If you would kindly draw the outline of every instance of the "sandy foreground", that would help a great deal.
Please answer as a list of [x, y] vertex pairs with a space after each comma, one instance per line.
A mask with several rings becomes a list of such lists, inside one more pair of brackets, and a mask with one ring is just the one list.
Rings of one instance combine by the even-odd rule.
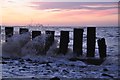
[[[54, 77], [58, 77], [62, 80], [68, 79], [69, 80], [84, 78], [114, 78], [118, 78], [118, 65], [117, 60], [119, 59], [112, 58], [113, 60], [111, 61], [111, 56], [109, 59], [109, 57], [100, 65], [95, 65], [87, 64], [83, 62], [78, 60], [79, 61], [72, 61], [65, 57], [61, 55], [61, 56], [52, 57], [48, 57], [44, 56], [39, 57], [39, 60], [24, 59], [20, 58], [14, 59], [7, 58], [3, 58], [2, 73], [2, 77], [5, 78], [37, 78], [41, 80], [46, 80]], [[117, 63], [114, 63], [115, 62]]]

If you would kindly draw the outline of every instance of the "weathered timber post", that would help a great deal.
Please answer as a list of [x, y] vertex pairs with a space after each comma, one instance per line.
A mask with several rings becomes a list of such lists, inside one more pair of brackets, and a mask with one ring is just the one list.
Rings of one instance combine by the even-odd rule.
[[33, 39], [38, 36], [41, 35], [41, 31], [32, 31], [32, 39]]
[[5, 35], [6, 39], [5, 39], [7, 43], [7, 39], [13, 36], [13, 34], [14, 28], [12, 27], [5, 27]]
[[51, 46], [54, 41], [54, 37], [55, 31], [46, 31], [46, 34], [50, 35], [50, 40]]
[[47, 31], [45, 32], [47, 36], [45, 42], [45, 54], [53, 43], [54, 41], [54, 35], [55, 31]]
[[106, 53], [106, 45], [105, 38], [102, 38], [97, 41], [98, 43], [99, 54], [101, 59], [105, 58], [107, 56]]
[[25, 33], [29, 31], [27, 28], [20, 28], [19, 33], [21, 34]]
[[96, 28], [94, 27], [88, 27], [87, 30], [87, 57], [94, 57], [95, 55], [95, 50], [96, 36]]
[[83, 29], [79, 29], [75, 28], [74, 30], [74, 34], [73, 38], [74, 36], [73, 45], [73, 51], [77, 56], [82, 55], [83, 51], [82, 52], [83, 47], [82, 49], [83, 39], [83, 32], [84, 30]]
[[63, 53], [65, 55], [67, 53], [68, 49], [69, 37], [69, 31], [61, 31], [60, 40], [59, 53]]

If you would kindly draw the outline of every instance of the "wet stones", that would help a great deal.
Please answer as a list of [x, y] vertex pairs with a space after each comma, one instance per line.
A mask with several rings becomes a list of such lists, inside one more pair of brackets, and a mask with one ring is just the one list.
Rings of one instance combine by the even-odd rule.
[[84, 62], [88, 64], [97, 65], [101, 65], [104, 61], [104, 59], [91, 58], [87, 58], [89, 59], [85, 59]]
[[25, 59], [27, 60], [25, 61], [32, 62], [32, 60], [30, 59]]
[[60, 80], [60, 78], [56, 77], [54, 77], [49, 80]]
[[103, 71], [105, 71], [105, 72], [110, 70], [106, 69], [108, 68], [104, 68]]
[[18, 70], [20, 71], [25, 71], [25, 69], [23, 68], [21, 69]]
[[102, 73], [102, 76], [110, 77], [111, 78], [115, 78], [113, 76], [105, 73]]
[[2, 64], [7, 64], [7, 62], [2, 61]]

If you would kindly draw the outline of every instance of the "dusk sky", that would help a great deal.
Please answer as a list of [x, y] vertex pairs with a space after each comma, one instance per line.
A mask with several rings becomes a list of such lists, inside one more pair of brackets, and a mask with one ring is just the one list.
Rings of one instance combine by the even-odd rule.
[[96, 25], [100, 26], [113, 25], [117, 26], [118, 24], [118, 3], [116, 2], [43, 2], [40, 0], [0, 0], [2, 12], [2, 14], [0, 12], [0, 15], [2, 15], [2, 21], [0, 23], [2, 25], [11, 25], [9, 26], [16, 25], [32, 25], [36, 24], [51, 25], [65, 25], [63, 26], [72, 25]]

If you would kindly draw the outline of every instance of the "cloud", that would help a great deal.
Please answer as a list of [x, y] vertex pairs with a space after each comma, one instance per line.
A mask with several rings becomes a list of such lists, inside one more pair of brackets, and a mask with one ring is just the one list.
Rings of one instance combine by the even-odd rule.
[[96, 10], [104, 10], [113, 9], [117, 9], [118, 7], [116, 2], [31, 2], [31, 6], [28, 6], [39, 10], [51, 9], [55, 9], [59, 10], [62, 9], [60, 10], [64, 9], [68, 9], [66, 10], [73, 9], [81, 9]]
[[118, 3], [112, 2], [32, 2], [30, 7], [35, 8], [33, 9], [42, 10], [40, 11], [44, 10], [44, 11], [53, 13], [55, 12], [54, 16], [58, 16], [60, 17], [64, 16], [68, 17], [69, 16], [71, 17], [83, 15], [85, 14], [91, 16], [93, 13], [95, 17], [96, 16], [101, 17], [111, 15], [116, 15], [118, 14], [117, 10], [118, 12]]

